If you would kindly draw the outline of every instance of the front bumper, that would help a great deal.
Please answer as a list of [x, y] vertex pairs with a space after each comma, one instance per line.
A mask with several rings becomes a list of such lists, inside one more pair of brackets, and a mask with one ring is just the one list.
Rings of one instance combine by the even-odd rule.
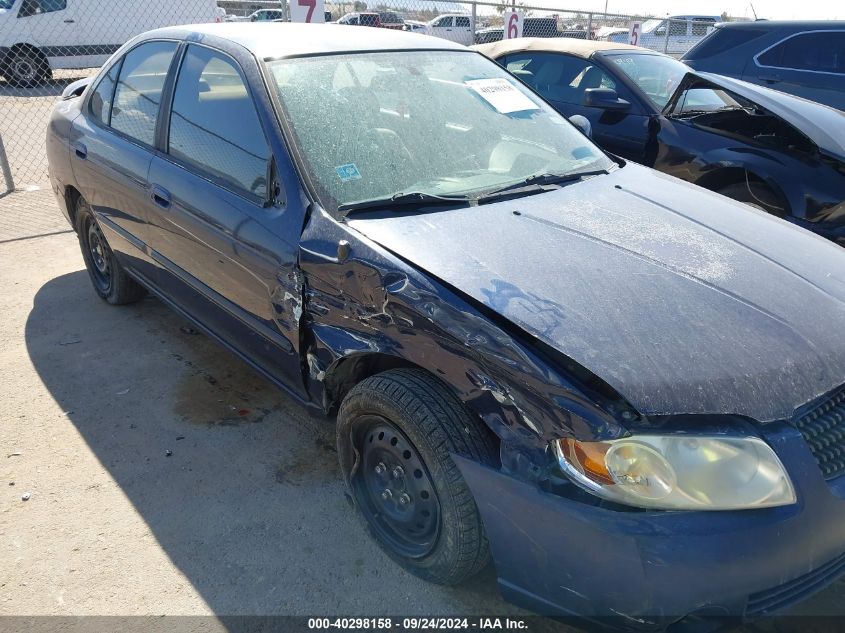
[[617, 511], [547, 493], [532, 485], [469, 461], [456, 458], [479, 506], [492, 549], [502, 592], [506, 599], [546, 615], [582, 617], [608, 624], [608, 618], [632, 628], [661, 628], [691, 615], [747, 619], [779, 610], [827, 586], [845, 571], [845, 477], [826, 482], [801, 435], [794, 428], [784, 425], [767, 430], [765, 436], [791, 475], [799, 503], [781, 508], [724, 512]]

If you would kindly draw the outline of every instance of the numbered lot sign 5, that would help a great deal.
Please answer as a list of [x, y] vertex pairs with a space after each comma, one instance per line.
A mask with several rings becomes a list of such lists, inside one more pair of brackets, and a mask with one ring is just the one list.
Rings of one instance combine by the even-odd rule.
[[629, 30], [629, 34], [628, 43], [631, 45], [638, 46], [641, 33], [642, 23], [640, 22], [632, 22]]

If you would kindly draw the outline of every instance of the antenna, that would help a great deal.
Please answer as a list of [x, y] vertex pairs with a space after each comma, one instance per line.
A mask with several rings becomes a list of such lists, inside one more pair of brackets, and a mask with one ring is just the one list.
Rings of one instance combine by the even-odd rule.
[[755, 21], [759, 19], [758, 18], [755, 10], [753, 6], [753, 3], [749, 2], [749, 5], [751, 9], [754, 16]]

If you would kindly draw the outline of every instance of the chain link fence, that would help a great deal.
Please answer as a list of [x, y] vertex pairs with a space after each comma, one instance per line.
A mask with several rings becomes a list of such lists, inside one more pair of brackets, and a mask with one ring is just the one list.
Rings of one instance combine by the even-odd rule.
[[[70, 82], [95, 73], [114, 51], [134, 35], [157, 27], [191, 23], [241, 21], [285, 21], [291, 18], [286, 2], [255, 0], [119, 0], [98, 3], [93, 0], [0, 0], [0, 139], [0, 192], [44, 186], [48, 182], [45, 143], [45, 132], [53, 105]], [[679, 57], [704, 36], [719, 18], [653, 19], [643, 16], [598, 13], [519, 4], [425, 0], [360, 0], [340, 2], [325, 0], [325, 21], [423, 33], [469, 45], [497, 41], [503, 38], [503, 14], [515, 10], [523, 13], [523, 37], [566, 37], [628, 43], [630, 24], [640, 22], [639, 45]]]

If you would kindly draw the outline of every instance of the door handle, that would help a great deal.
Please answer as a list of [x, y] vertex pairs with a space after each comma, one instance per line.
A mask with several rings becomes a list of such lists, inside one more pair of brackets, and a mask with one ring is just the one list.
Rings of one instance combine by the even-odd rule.
[[87, 148], [84, 144], [79, 142], [74, 142], [72, 146], [77, 157], [83, 160], [87, 158]]
[[169, 208], [171, 204], [171, 195], [167, 190], [157, 185], [152, 185], [150, 191], [150, 196], [154, 203], [163, 208]]
[[781, 81], [779, 77], [774, 76], [766, 75], [764, 76], [760, 76], [760, 80], [768, 84], [772, 84], [777, 83]]
[[73, 19], [66, 19], [65, 18], [64, 23], [69, 24], [75, 23], [75, 20]]

